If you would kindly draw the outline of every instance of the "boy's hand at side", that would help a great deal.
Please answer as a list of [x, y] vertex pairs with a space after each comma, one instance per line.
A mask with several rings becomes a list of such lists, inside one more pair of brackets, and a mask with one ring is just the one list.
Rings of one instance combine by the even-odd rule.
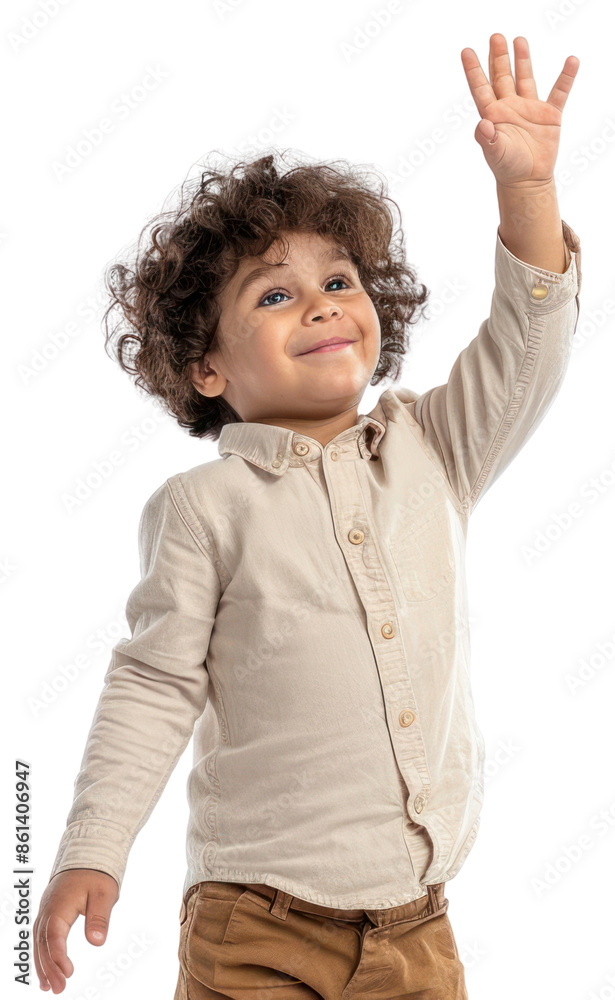
[[60, 872], [51, 879], [43, 894], [33, 929], [35, 966], [42, 990], [52, 989], [53, 993], [60, 993], [66, 988], [66, 979], [73, 974], [74, 967], [67, 953], [66, 940], [71, 927], [79, 915], [85, 915], [85, 936], [92, 945], [103, 945], [106, 939], [111, 911], [119, 897], [119, 885], [112, 876], [94, 869], [80, 868]]

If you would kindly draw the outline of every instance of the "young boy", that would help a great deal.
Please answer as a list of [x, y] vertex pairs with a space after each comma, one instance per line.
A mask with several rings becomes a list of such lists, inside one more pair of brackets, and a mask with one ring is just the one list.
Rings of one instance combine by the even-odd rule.
[[132, 637], [115, 645], [76, 783], [74, 800], [35, 926], [36, 967], [42, 988], [61, 992], [74, 968], [66, 952], [67, 931], [82, 912], [88, 941], [103, 944], [131, 847], [194, 732], [194, 764], [188, 783], [187, 871], [180, 915], [180, 967], [175, 1000], [214, 998], [466, 998], [465, 975], [447, 913], [446, 882], [459, 872], [476, 839], [483, 796], [484, 741], [476, 723], [470, 684], [464, 549], [469, 515], [543, 420], [564, 379], [577, 322], [581, 280], [579, 240], [559, 215], [553, 177], [563, 108], [579, 65], [569, 56], [547, 102], [537, 100], [526, 39], [515, 38], [515, 84], [503, 35], [490, 38], [490, 86], [472, 49], [461, 52], [466, 75], [481, 118], [475, 135], [496, 178], [500, 213], [491, 314], [455, 362], [447, 383], [420, 394], [403, 388], [386, 390], [368, 416], [357, 412], [365, 387], [399, 375], [399, 361], [426, 295], [395, 242], [389, 200], [354, 172], [307, 164], [280, 175], [268, 155], [225, 174], [212, 171], [174, 219], [164, 216], [133, 268], [117, 267], [111, 290], [129, 325], [118, 341], [118, 358], [193, 436], [218, 440], [219, 458], [168, 478], [146, 502], [138, 529], [142, 577], [130, 595], [126, 611]]

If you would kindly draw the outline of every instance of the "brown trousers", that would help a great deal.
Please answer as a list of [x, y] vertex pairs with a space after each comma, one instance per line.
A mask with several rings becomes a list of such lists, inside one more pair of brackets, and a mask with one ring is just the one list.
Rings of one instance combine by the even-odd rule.
[[267, 885], [206, 881], [190, 886], [183, 899], [180, 913], [179, 974], [174, 1000], [379, 1000], [420, 1000], [468, 1000], [463, 968], [447, 912], [449, 901], [444, 895], [445, 883], [427, 887], [428, 894], [405, 905], [379, 910], [340, 910], [313, 904]]

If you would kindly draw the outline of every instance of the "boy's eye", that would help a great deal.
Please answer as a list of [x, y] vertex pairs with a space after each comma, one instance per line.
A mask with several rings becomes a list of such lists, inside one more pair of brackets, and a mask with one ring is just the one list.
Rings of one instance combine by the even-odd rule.
[[[286, 293], [281, 290], [273, 290], [263, 297], [258, 304], [260, 306], [267, 304], [267, 300], [274, 296], [280, 295], [288, 297], [287, 293]], [[350, 284], [350, 280], [346, 276], [340, 275], [329, 279], [326, 286], [341, 282], [348, 285]], [[271, 303], [272, 305], [279, 304], [279, 301]], [[333, 289], [337, 291], [342, 289]]]

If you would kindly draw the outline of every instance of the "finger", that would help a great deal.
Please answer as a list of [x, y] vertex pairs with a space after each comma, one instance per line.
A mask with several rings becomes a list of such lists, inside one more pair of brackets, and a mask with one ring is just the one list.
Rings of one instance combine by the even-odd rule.
[[518, 95], [525, 98], [538, 99], [537, 89], [534, 77], [530, 55], [529, 44], [526, 38], [522, 36], [518, 36], [513, 41], [515, 56], [515, 67], [516, 89]]
[[41, 990], [50, 990], [50, 985], [49, 980], [44, 972], [40, 961], [38, 945], [38, 935], [40, 927], [40, 917], [37, 917], [33, 926], [33, 954], [36, 972], [39, 979]]
[[38, 938], [39, 956], [42, 969], [53, 991], [65, 989], [66, 981], [74, 972], [74, 966], [67, 954], [66, 943], [67, 936], [71, 925], [64, 919], [56, 915], [52, 915], [47, 918], [43, 916], [41, 920], [41, 927]]
[[562, 71], [556, 81], [546, 101], [561, 111], [564, 107], [568, 96], [572, 88], [580, 63], [579, 59], [575, 56], [569, 56], [566, 60]]
[[502, 33], [495, 33], [490, 37], [489, 64], [490, 81], [497, 100], [517, 94], [510, 63], [506, 38]]
[[487, 117], [486, 113], [489, 106], [496, 101], [496, 97], [491, 86], [484, 73], [474, 49], [464, 48], [461, 53], [463, 67], [470, 90], [481, 118]]
[[111, 897], [107, 889], [91, 889], [88, 894], [85, 917], [85, 934], [88, 941], [92, 944], [100, 946], [106, 941], [110, 916], [113, 904]]

